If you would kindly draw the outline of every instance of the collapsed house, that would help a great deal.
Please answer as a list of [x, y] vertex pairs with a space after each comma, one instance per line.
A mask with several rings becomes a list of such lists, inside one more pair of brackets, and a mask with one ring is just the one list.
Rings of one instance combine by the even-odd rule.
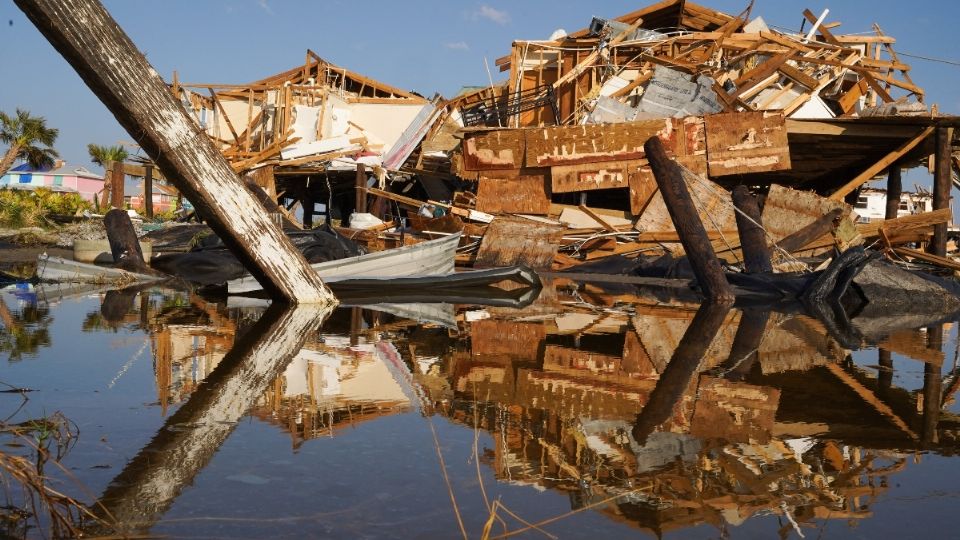
[[[894, 50], [895, 40], [874, 24], [874, 35], [834, 33], [839, 24], [805, 10], [805, 25], [795, 33], [772, 28], [749, 10], [732, 16], [690, 2], [667, 0], [616, 18], [593, 18], [585, 29], [567, 34], [559, 30], [547, 40], [517, 40], [496, 64], [508, 77], [505, 82], [469, 90], [454, 98], [429, 100], [331, 64], [309, 50], [303, 65], [245, 85], [196, 85], [174, 81], [171, 88], [239, 173], [250, 175], [291, 217], [299, 204], [304, 227], [311, 227], [316, 210], [377, 250], [462, 231], [460, 263], [479, 266], [522, 264], [541, 269], [561, 269], [616, 255], [684, 254], [680, 239], [645, 155], [644, 143], [655, 136], [679, 165], [718, 256], [733, 264], [741, 261], [736, 214], [728, 190], [742, 184], [761, 197], [766, 234], [772, 244], [812, 226], [832, 212], [834, 224], [792, 250], [798, 256], [861, 244], [865, 234], [877, 236], [876, 226], [856, 226], [858, 189], [887, 172], [891, 199], [900, 197], [899, 170], [935, 162], [934, 211], [949, 207], [950, 175], [960, 162], [952, 156], [958, 118], [941, 116], [924, 103], [924, 94]], [[902, 242], [930, 241], [942, 245], [949, 216], [944, 212], [915, 224]]]

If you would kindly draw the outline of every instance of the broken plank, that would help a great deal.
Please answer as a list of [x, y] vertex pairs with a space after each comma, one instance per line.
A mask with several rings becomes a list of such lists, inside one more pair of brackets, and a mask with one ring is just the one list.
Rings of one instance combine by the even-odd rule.
[[863, 172], [845, 184], [832, 194], [830, 198], [834, 200], [842, 200], [851, 192], [887, 168], [912, 149], [934, 132], [935, 126], [929, 126], [922, 130], [912, 138], [904, 143], [898, 148], [890, 153]]
[[551, 202], [550, 197], [550, 192], [545, 175], [522, 175], [515, 178], [502, 178], [488, 177], [481, 174], [478, 183], [476, 202], [476, 209], [480, 211], [493, 214], [504, 213], [517, 213], [545, 215], [549, 214]]
[[476, 268], [513, 266], [522, 264], [534, 269], [550, 268], [557, 254], [562, 236], [563, 227], [545, 224], [540, 224], [519, 218], [502, 217], [493, 220], [488, 227], [479, 247], [475, 262]]
[[711, 177], [783, 170], [789, 170], [791, 166], [789, 148], [784, 116], [779, 112], [756, 111], [756, 112], [724, 113], [705, 116], [705, 123], [707, 150], [707, 167]]

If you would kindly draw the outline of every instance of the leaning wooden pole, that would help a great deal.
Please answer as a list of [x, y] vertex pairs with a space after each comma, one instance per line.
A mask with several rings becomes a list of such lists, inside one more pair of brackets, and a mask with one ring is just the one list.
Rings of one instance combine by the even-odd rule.
[[888, 170], [887, 188], [885, 210], [885, 220], [889, 220], [897, 218], [902, 192], [902, 181], [901, 168], [899, 164], [893, 164]]
[[750, 193], [747, 187], [741, 185], [735, 187], [732, 192], [732, 201], [737, 210], [735, 216], [744, 259], [744, 270], [748, 273], [768, 273], [773, 271], [771, 260], [771, 251], [767, 244], [766, 234], [763, 228], [760, 208], [756, 197]]
[[159, 75], [97, 0], [16, 0], [17, 5], [74, 69], [163, 172], [209, 221], [210, 226], [272, 297], [293, 303], [335, 304], [335, 298], [279, 228], [272, 223], [268, 214], [245, 188], [224, 158], [174, 98]]
[[708, 299], [719, 301], [733, 301], [734, 295], [728, 283], [695, 207], [679, 168], [666, 154], [658, 137], [652, 137], [643, 146], [662, 196], [691, 265], [699, 285]]

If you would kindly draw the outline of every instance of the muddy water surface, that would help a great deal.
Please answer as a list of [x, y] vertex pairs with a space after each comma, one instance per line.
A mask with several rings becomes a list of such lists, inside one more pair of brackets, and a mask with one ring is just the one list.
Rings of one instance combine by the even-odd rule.
[[[633, 292], [607, 292], [569, 284], [551, 284], [533, 304], [521, 308], [444, 304], [406, 304], [324, 311], [224, 305], [170, 290], [57, 290], [21, 285], [0, 292], [0, 382], [25, 392], [0, 393], [0, 415], [8, 426], [61, 413], [70, 423], [68, 440], [47, 446], [64, 449], [59, 469], [51, 452], [44, 469], [52, 486], [84, 503], [102, 523], [85, 522], [92, 535], [112, 531], [186, 538], [326, 537], [331, 538], [633, 537], [704, 538], [908, 538], [953, 536], [949, 519], [960, 493], [957, 387], [957, 340], [953, 324], [893, 329], [862, 350], [848, 351], [816, 320], [800, 315], [667, 303]], [[49, 531], [49, 521], [24, 518], [9, 531], [38, 537]], [[5, 453], [33, 457], [30, 447], [8, 435]]]

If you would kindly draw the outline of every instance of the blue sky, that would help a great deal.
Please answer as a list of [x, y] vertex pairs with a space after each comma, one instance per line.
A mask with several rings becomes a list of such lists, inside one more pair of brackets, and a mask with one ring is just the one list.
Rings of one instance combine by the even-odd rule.
[[[587, 1], [561, 0], [467, 1], [411, 0], [321, 1], [285, 0], [105, 0], [106, 7], [167, 81], [176, 69], [182, 81], [201, 83], [244, 83], [302, 64], [307, 47], [330, 61], [395, 86], [416, 91], [429, 97], [435, 92], [452, 97], [461, 86], [487, 84], [484, 56], [490, 61], [496, 80], [502, 75], [492, 66], [494, 59], [508, 53], [512, 39], [544, 39], [559, 27], [571, 32], [587, 25], [592, 16], [613, 17], [653, 3], [649, 1], [603, 0]], [[4, 80], [0, 87], [0, 109], [11, 113], [17, 106], [42, 116], [61, 131], [57, 148], [65, 159], [95, 169], [85, 152], [87, 143], [110, 144], [131, 140], [112, 116], [10, 0], [0, 3], [0, 62]], [[772, 25], [798, 30], [804, 7], [818, 13], [830, 7], [829, 21], [842, 21], [837, 33], [872, 32], [873, 21], [898, 39], [897, 52], [960, 61], [955, 33], [960, 17], [960, 2], [924, 0], [844, 0], [828, 4], [788, 0], [756, 0], [754, 11]], [[960, 114], [960, 67], [902, 56], [913, 68], [913, 81], [928, 91], [927, 103], [937, 103], [943, 113]], [[742, 11], [748, 1], [714, 0], [700, 4], [732, 14]]]

